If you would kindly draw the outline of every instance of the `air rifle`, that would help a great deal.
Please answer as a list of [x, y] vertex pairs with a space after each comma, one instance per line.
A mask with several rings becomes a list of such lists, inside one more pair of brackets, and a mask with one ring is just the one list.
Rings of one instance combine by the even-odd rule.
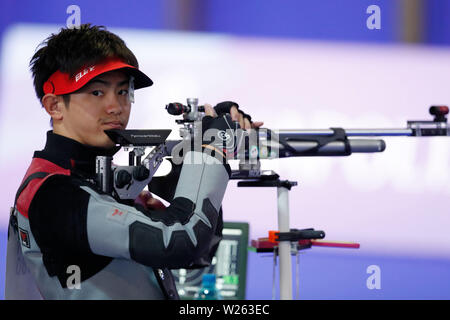
[[[435, 119], [428, 121], [408, 121], [406, 128], [382, 129], [352, 129], [334, 128], [319, 130], [271, 130], [265, 128], [242, 130], [240, 135], [230, 135], [226, 132], [216, 132], [218, 138], [225, 141], [228, 136], [239, 137], [239, 148], [234, 159], [239, 160], [239, 170], [232, 170], [231, 179], [240, 180], [237, 187], [277, 187], [278, 221], [278, 236], [293, 234], [289, 224], [289, 190], [298, 182], [286, 180], [280, 180], [278, 174], [271, 170], [261, 170], [260, 160], [294, 157], [333, 156], [348, 156], [354, 153], [367, 153], [384, 152], [386, 145], [384, 140], [373, 138], [385, 136], [408, 136], [417, 137], [450, 136], [450, 128], [447, 122], [448, 106], [433, 106], [428, 110]], [[105, 131], [114, 142], [129, 152], [129, 166], [119, 166], [112, 164], [112, 157], [97, 157], [97, 185], [103, 191], [124, 200], [134, 200], [149, 183], [165, 157], [174, 164], [187, 163], [183, 157], [189, 150], [202, 150], [202, 133], [201, 126], [205, 111], [204, 107], [198, 105], [198, 99], [187, 99], [187, 105], [172, 103], [166, 105], [166, 110], [173, 115], [182, 115], [184, 119], [177, 119], [176, 122], [181, 125], [180, 134], [182, 140], [166, 140], [172, 130], [109, 130]], [[292, 299], [291, 274], [291, 239], [278, 241], [278, 251], [280, 262], [280, 299]], [[152, 149], [143, 160], [147, 148]], [[232, 141], [233, 145], [238, 141]], [[321, 238], [325, 236], [324, 231]]]
[[[265, 128], [242, 130], [242, 139], [239, 150], [234, 158], [239, 161], [239, 170], [232, 170], [231, 180], [256, 180], [260, 183], [278, 177], [272, 170], [260, 170], [260, 159], [273, 159], [291, 157], [337, 156], [348, 156], [354, 153], [370, 153], [383, 152], [386, 147], [385, 141], [373, 137], [388, 136], [410, 136], [419, 137], [442, 136], [450, 136], [450, 127], [447, 122], [448, 106], [433, 106], [428, 110], [435, 119], [428, 121], [407, 121], [407, 128], [381, 129], [348, 129], [338, 128], [306, 130], [272, 130]], [[129, 152], [129, 162], [127, 166], [112, 164], [112, 157], [100, 156], [96, 159], [97, 184], [101, 190], [107, 193], [116, 195], [121, 199], [135, 199], [144, 188], [149, 184], [164, 158], [170, 159], [174, 164], [181, 164], [183, 160], [183, 154], [200, 144], [194, 141], [201, 141], [201, 121], [205, 114], [203, 106], [199, 106], [197, 98], [189, 98], [186, 105], [179, 103], [170, 103], [166, 105], [167, 113], [174, 115], [182, 115], [184, 119], [176, 119], [177, 124], [182, 125], [180, 129], [181, 140], [166, 140], [172, 130], [106, 130], [105, 133], [117, 144]], [[241, 186], [252, 186], [252, 181], [241, 182]], [[144, 159], [148, 148], [152, 149]]]

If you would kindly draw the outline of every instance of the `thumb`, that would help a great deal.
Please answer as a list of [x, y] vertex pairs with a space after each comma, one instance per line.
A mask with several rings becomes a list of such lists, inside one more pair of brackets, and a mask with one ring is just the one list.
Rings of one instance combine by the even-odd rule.
[[149, 191], [142, 191], [135, 200], [135, 203], [138, 204], [139, 204], [145, 207], [148, 200], [149, 199], [153, 197]]

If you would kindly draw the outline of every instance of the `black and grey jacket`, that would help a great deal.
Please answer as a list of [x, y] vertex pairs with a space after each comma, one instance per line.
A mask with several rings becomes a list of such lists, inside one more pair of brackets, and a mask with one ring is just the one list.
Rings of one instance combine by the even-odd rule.
[[[47, 142], [44, 150], [35, 152], [32, 163], [24, 179], [28, 183], [18, 195], [11, 219], [9, 234], [6, 288], [5, 299], [43, 298], [48, 299], [177, 299], [178, 295], [170, 269], [199, 267], [210, 263], [221, 237], [222, 219], [220, 207], [230, 175], [230, 168], [211, 156], [201, 152], [189, 155], [201, 159], [193, 164], [183, 164], [172, 195], [171, 204], [165, 211], [153, 211], [121, 201], [99, 191], [93, 182], [95, 173], [95, 156], [112, 154], [118, 151], [88, 147], [50, 131], [47, 135]], [[74, 272], [79, 272], [81, 282], [74, 285]], [[37, 172], [43, 172], [48, 174], [39, 175], [26, 179]]]

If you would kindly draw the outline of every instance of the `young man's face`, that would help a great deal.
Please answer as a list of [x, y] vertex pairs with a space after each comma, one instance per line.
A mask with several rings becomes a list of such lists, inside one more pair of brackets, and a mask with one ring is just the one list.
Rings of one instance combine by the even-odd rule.
[[128, 97], [129, 77], [124, 73], [120, 71], [110, 71], [94, 78], [79, 90], [74, 93], [70, 94], [70, 102], [68, 107], [64, 108], [62, 118], [58, 125], [54, 125], [54, 132], [73, 139], [83, 144], [98, 147], [108, 148], [115, 145], [104, 132], [104, 130], [113, 129], [125, 129], [128, 122], [131, 109], [131, 103]]

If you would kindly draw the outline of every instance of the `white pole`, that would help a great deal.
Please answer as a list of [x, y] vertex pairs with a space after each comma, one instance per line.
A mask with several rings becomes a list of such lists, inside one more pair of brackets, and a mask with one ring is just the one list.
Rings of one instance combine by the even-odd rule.
[[[279, 262], [280, 282], [280, 300], [292, 300], [292, 277], [291, 254], [290, 252], [291, 248], [289, 241], [283, 241], [279, 243]], [[278, 228], [279, 232], [290, 232], [289, 213], [289, 190], [284, 187], [277, 187], [278, 213]]]

